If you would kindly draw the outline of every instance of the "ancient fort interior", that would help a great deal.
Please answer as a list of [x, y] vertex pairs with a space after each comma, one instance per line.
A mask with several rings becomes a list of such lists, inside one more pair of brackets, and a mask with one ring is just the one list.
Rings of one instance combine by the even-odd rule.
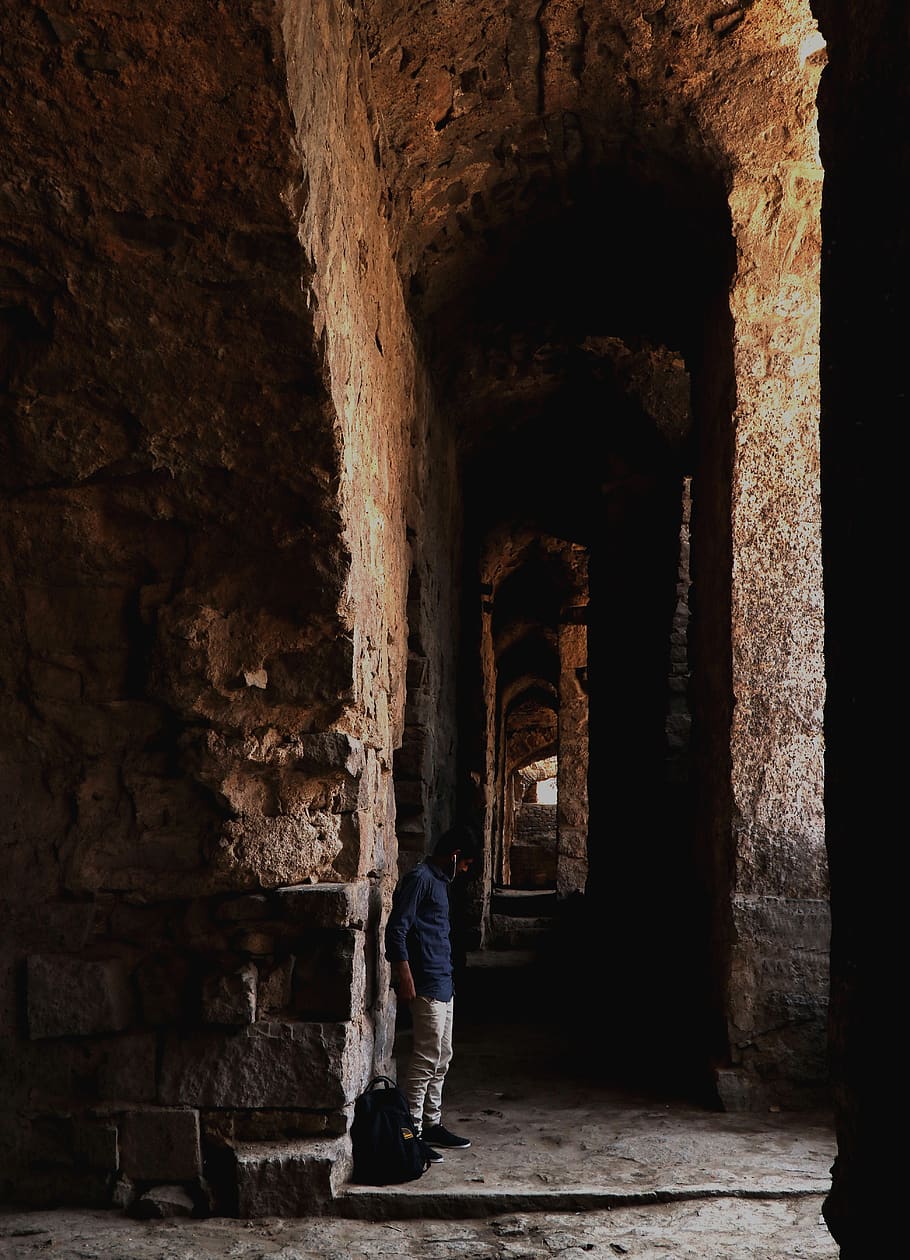
[[839, 1144], [825, 1216], [844, 1257], [859, 1258], [871, 1162], [867, 1049], [881, 1035], [869, 994], [877, 930], [870, 875], [884, 802], [882, 677], [896, 669], [871, 561], [888, 543], [880, 518], [893, 474], [871, 436], [906, 412], [899, 332], [909, 233], [896, 208], [907, 171], [908, 18], [903, 4], [822, 0], [254, 0], [9, 0], [0, 16], [0, 79], [4, 113], [0, 215], [2, 966], [0, 970], [0, 1188], [16, 1201], [121, 1204], [144, 1185], [207, 1181], [218, 1205], [256, 1211], [257, 1149], [287, 1142], [299, 1202], [318, 1212], [349, 1172], [351, 1104], [369, 1078], [389, 1067], [397, 1018], [380, 940], [395, 880], [457, 816], [479, 821], [485, 856], [460, 902], [463, 955], [536, 946], [585, 964], [577, 986], [607, 992], [625, 1032], [605, 1071], [674, 1071], [708, 1106], [741, 1111], [834, 1104]]

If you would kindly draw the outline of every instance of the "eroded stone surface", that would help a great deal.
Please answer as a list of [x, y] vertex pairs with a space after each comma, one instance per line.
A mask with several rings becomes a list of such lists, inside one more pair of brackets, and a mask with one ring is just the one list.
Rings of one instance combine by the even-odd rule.
[[198, 1111], [186, 1109], [148, 1109], [128, 1112], [122, 1118], [120, 1125], [120, 1167], [123, 1174], [136, 1182], [190, 1180], [201, 1174], [201, 1155]]
[[369, 1061], [369, 1044], [363, 1041], [357, 1023], [262, 1022], [229, 1036], [211, 1033], [188, 1037], [171, 1036], [165, 1046], [159, 1090], [162, 1102], [201, 1107], [296, 1108], [329, 1109], [343, 1106], [354, 1098], [363, 1078], [364, 1063]]
[[[641, 579], [665, 560], [653, 521], [671, 512], [683, 473], [698, 472], [693, 544], [705, 631], [693, 668], [707, 804], [690, 857], [714, 907], [696, 927], [715, 944], [716, 1019], [753, 1040], [756, 1075], [803, 1053], [766, 1021], [797, 1025], [805, 998], [817, 1023], [822, 968], [771, 950], [775, 924], [757, 920], [732, 951], [724, 934], [732, 899], [822, 899], [820, 590], [816, 358], [819, 169], [812, 111], [821, 58], [804, 44], [815, 28], [806, 0], [742, 6], [709, 16], [694, 0], [566, 6], [295, 3], [251, 8], [87, 3], [65, 14], [15, 0], [1, 20], [0, 90], [11, 103], [2, 161], [0, 690], [5, 698], [0, 785], [7, 873], [19, 899], [0, 996], [13, 1097], [54, 1113], [10, 1124], [67, 1159], [59, 1115], [84, 1099], [155, 1097], [154, 1038], [165, 1039], [162, 1097], [229, 1109], [310, 1106], [336, 1116], [370, 1067], [388, 1058], [393, 1012], [379, 939], [396, 871], [396, 821], [412, 864], [466, 799], [483, 814], [486, 839], [476, 931], [487, 923], [490, 883], [508, 869], [492, 827], [509, 769], [553, 738], [582, 747], [581, 679], [559, 676], [558, 626], [584, 554], [599, 547], [603, 618], [587, 647], [601, 665], [598, 701], [617, 728], [596, 772], [609, 787], [601, 818], [632, 843], [662, 755], [640, 715], [664, 661], [663, 593]], [[676, 895], [671, 857], [629, 860], [615, 887], [663, 876], [643, 931], [661, 962], [678, 956], [662, 913]], [[588, 874], [583, 783], [563, 770], [563, 891], [580, 888]], [[54, 1045], [40, 1066], [16, 1021], [24, 997], [33, 1039], [90, 1038], [83, 1049]], [[252, 1021], [257, 999], [270, 1014], [308, 1018], [206, 1036], [198, 1024]], [[138, 1053], [133, 1076], [101, 1036], [119, 1031]]]
[[267, 1216], [296, 1217], [319, 1213], [330, 1205], [334, 1196], [350, 1175], [352, 1164], [350, 1143], [346, 1138], [333, 1141], [238, 1144], [234, 1150], [237, 1202], [239, 1215], [246, 1218]]
[[60, 955], [32, 955], [28, 961], [27, 982], [29, 1035], [33, 1038], [80, 1036], [120, 1031], [130, 1022], [131, 1000], [127, 969], [122, 959], [82, 960]]

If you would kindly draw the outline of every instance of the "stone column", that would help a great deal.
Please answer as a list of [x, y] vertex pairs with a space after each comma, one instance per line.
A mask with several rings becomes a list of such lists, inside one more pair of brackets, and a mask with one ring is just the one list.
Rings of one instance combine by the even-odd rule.
[[561, 897], [584, 891], [587, 879], [588, 771], [587, 623], [585, 606], [576, 606], [565, 611], [567, 618], [559, 626], [559, 660], [560, 664], [558, 727], [557, 821], [557, 895]]
[[736, 392], [730, 510], [732, 553], [731, 628], [733, 710], [730, 737], [732, 875], [727, 1021], [732, 1070], [718, 1074], [721, 1097], [728, 1108], [760, 1106], [771, 1096], [786, 1104], [804, 1087], [810, 1091], [824, 1080], [827, 977], [827, 891], [823, 817], [823, 613], [820, 532], [818, 417], [819, 409], [818, 343], [821, 169], [808, 153], [780, 164], [761, 178], [742, 170], [730, 199], [739, 262], [731, 294]]

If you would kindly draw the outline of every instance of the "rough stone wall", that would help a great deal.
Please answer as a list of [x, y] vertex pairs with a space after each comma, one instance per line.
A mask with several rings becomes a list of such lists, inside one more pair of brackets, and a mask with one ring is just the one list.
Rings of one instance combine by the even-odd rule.
[[558, 822], [558, 863], [557, 890], [561, 897], [584, 891], [588, 869], [588, 697], [586, 687], [588, 656], [587, 626], [584, 621], [587, 612], [582, 604], [565, 610], [567, 620], [559, 625], [559, 755], [557, 816]]
[[329, 386], [342, 436], [341, 503], [352, 560], [343, 601], [354, 645], [354, 689], [348, 721], [376, 754], [379, 768], [378, 809], [361, 840], [362, 871], [386, 869], [395, 818], [390, 752], [405, 743], [405, 702], [411, 726], [405, 758], [412, 758], [422, 826], [413, 833], [427, 850], [452, 818], [455, 778], [455, 664], [460, 532], [454, 445], [437, 414], [430, 382], [417, 349], [388, 237], [389, 193], [382, 165], [382, 124], [375, 107], [369, 60], [355, 6], [327, 0], [321, 4], [284, 3], [283, 29], [288, 51], [289, 94], [306, 171], [307, 192], [300, 209], [300, 233], [313, 268], [309, 301], [325, 350]]
[[[306, 268], [283, 196], [300, 179], [268, 29], [227, 10], [211, 30], [126, 5], [121, 15], [87, 10], [57, 24], [35, 5], [16, 5], [10, 13], [8, 95], [17, 102], [5, 151], [5, 599], [7, 728], [21, 792], [7, 814], [16, 819], [10, 872], [24, 893], [108, 887], [197, 891], [258, 878], [273, 859], [260, 852], [247, 816], [276, 817], [293, 809], [293, 783], [268, 766], [269, 748], [243, 747], [249, 731], [271, 727], [317, 732], [330, 724], [351, 681], [351, 644], [336, 616], [347, 565], [335, 493], [339, 454], [301, 283]], [[328, 827], [306, 855], [307, 865], [329, 867], [341, 846]], [[64, 143], [52, 118], [63, 111], [73, 124]], [[207, 77], [192, 72], [203, 57], [219, 68]], [[289, 857], [275, 881], [295, 874]]]
[[[421, 538], [421, 563], [439, 570], [428, 617], [455, 600], [452, 461], [438, 425], [430, 445], [430, 405], [385, 244], [381, 194], [369, 132], [369, 88], [347, 6], [288, 6], [282, 29], [272, 5], [142, 6], [124, 3], [74, 8], [14, 3], [3, 12], [0, 76], [11, 109], [0, 192], [0, 404], [3, 410], [2, 640], [4, 869], [0, 1058], [4, 1083], [0, 1186], [25, 1197], [126, 1202], [155, 1180], [185, 1182], [203, 1208], [256, 1210], [257, 1143], [295, 1137], [313, 1145], [294, 1153], [298, 1203], [315, 1203], [345, 1171], [349, 1105], [374, 1063], [388, 1062], [392, 1013], [380, 945], [382, 913], [395, 872], [391, 752], [401, 737], [406, 655], [406, 513]], [[443, 713], [452, 714], [451, 634], [432, 643], [432, 681]], [[451, 769], [444, 767], [436, 810], [451, 807]]]
[[[737, 391], [732, 499], [732, 628], [734, 705], [731, 738], [735, 851], [730, 1028], [733, 1061], [745, 1066], [751, 1090], [787, 1090], [783, 1082], [801, 1077], [808, 1092], [824, 1085], [827, 996], [828, 915], [823, 803], [824, 612], [822, 594], [818, 422], [819, 400], [818, 370], [821, 167], [818, 160], [814, 100], [821, 64], [801, 57], [805, 88], [796, 98], [795, 127], [786, 151], [758, 163], [761, 179], [743, 162], [737, 167], [730, 201], [739, 263], [731, 297]], [[723, 1077], [721, 1092], [728, 1105], [735, 1105]]]
[[556, 885], [557, 863], [557, 808], [554, 804], [519, 804], [516, 810], [514, 836], [509, 847], [510, 886], [516, 888], [552, 888]]

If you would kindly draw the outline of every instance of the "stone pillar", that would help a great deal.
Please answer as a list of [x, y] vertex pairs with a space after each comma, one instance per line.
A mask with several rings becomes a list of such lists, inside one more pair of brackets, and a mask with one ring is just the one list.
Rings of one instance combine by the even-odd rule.
[[818, 344], [821, 169], [807, 152], [780, 164], [760, 178], [742, 171], [730, 199], [739, 262], [731, 296], [736, 393], [730, 511], [732, 551], [731, 628], [733, 710], [730, 737], [732, 861], [731, 940], [726, 1014], [732, 1069], [719, 1075], [720, 1098], [730, 1108], [761, 1106], [770, 1096], [784, 1104], [824, 1083], [827, 980], [827, 888], [823, 817], [823, 611], [820, 536], [818, 416], [819, 412]]
[[587, 625], [585, 607], [577, 606], [566, 611], [570, 618], [559, 625], [559, 659], [560, 663], [558, 729], [557, 817], [557, 895], [561, 897], [584, 891], [587, 879], [588, 767]]

